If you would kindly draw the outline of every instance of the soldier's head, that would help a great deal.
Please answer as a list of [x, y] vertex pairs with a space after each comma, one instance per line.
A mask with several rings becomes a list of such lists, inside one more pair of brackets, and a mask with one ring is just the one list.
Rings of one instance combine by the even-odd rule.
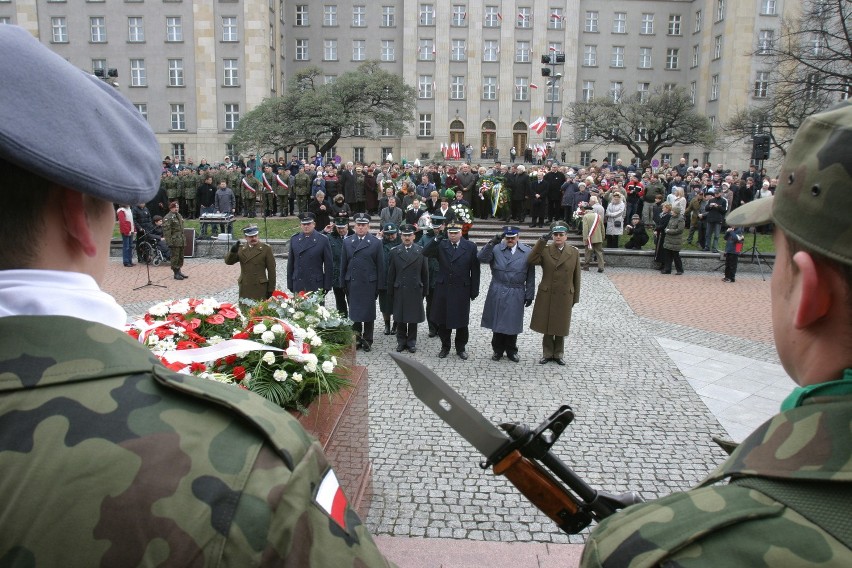
[[259, 228], [255, 225], [249, 225], [243, 229], [243, 233], [249, 246], [252, 246], [258, 243], [259, 239]]
[[416, 228], [413, 224], [402, 224], [399, 230], [401, 237], [402, 242], [404, 246], [410, 246], [414, 243]]
[[462, 236], [462, 225], [454, 221], [448, 225], [446, 229], [447, 233], [448, 240], [453, 244], [457, 244], [461, 240]]
[[315, 215], [310, 212], [304, 212], [299, 214], [300, 226], [301, 230], [304, 235], [309, 235], [314, 232], [315, 226]]
[[554, 245], [561, 248], [563, 246], [564, 246], [567, 240], [567, 223], [561, 220], [555, 222], [551, 227], [551, 231]]
[[365, 236], [369, 231], [370, 216], [365, 213], [360, 213], [355, 215], [355, 233], [360, 237]]
[[344, 217], [339, 217], [334, 219], [334, 226], [337, 233], [341, 236], [347, 236], [349, 229], [349, 225], [348, 218]]

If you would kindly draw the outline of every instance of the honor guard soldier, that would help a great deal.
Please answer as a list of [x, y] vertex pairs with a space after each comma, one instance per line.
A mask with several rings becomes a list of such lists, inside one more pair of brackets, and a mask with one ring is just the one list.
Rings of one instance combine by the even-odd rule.
[[355, 215], [355, 234], [344, 239], [341, 263], [340, 285], [346, 290], [350, 318], [353, 322], [353, 328], [356, 332], [358, 346], [369, 352], [373, 343], [374, 325], [376, 317], [376, 301], [380, 291], [386, 288], [384, 257], [381, 241], [375, 236], [369, 233], [370, 216], [365, 213]]
[[0, 564], [38, 566], [388, 566], [365, 527], [348, 503], [320, 446], [289, 413], [247, 390], [171, 371], [155, 359], [147, 347], [126, 333], [127, 313], [99, 285], [107, 272], [115, 218], [113, 203], [144, 203], [156, 196], [161, 166], [158, 141], [144, 117], [115, 88], [80, 70], [40, 43], [28, 30], [9, 24], [0, 27], [0, 184], [5, 190], [0, 219], [0, 363], [0, 488], [3, 521], [0, 542]]
[[246, 245], [242, 246], [239, 240], [232, 246], [225, 258], [225, 264], [232, 265], [239, 262], [241, 271], [238, 282], [239, 288], [239, 297], [260, 301], [268, 299], [276, 289], [276, 262], [270, 245], [260, 242], [258, 226], [252, 225], [244, 228], [243, 232], [246, 239]]
[[487, 243], [478, 253], [479, 262], [490, 265], [492, 277], [486, 297], [481, 319], [481, 326], [492, 330], [492, 360], [499, 361], [504, 353], [511, 362], [519, 362], [517, 342], [517, 337], [524, 327], [524, 308], [531, 306], [534, 296], [535, 267], [527, 263], [531, 247], [518, 242], [520, 228], [513, 226], [507, 226]]
[[[439, 266], [437, 257], [427, 257], [427, 261], [429, 272], [429, 283], [426, 295], [426, 319], [428, 326], [428, 337], [431, 338], [437, 336], [437, 324], [432, 320], [431, 313], [431, 309], [438, 272]], [[424, 226], [418, 244], [425, 249], [428, 244], [434, 240], [436, 236], [435, 228], [445, 223], [445, 219], [436, 213], [430, 216], [428, 224]]]
[[469, 337], [469, 321], [471, 302], [479, 295], [480, 275], [480, 264], [477, 258], [477, 245], [471, 241], [462, 238], [462, 225], [452, 221], [446, 228], [446, 238], [442, 227], [437, 228], [437, 237], [423, 249], [424, 256], [438, 258], [439, 267], [430, 315], [438, 328], [438, 334], [441, 340], [441, 349], [437, 357], [446, 358], [450, 351], [452, 330], [456, 330], [455, 347], [458, 356], [464, 360], [468, 359], [466, 348]]
[[343, 243], [345, 238], [355, 233], [350, 229], [348, 218], [344, 217], [336, 217], [333, 222], [334, 228], [328, 233], [328, 237], [332, 252], [333, 262], [333, 275], [332, 279], [336, 310], [345, 317], [348, 317], [348, 310], [344, 288], [340, 284], [340, 268], [342, 256]]
[[387, 281], [387, 297], [392, 306], [393, 320], [396, 326], [397, 352], [402, 352], [407, 349], [411, 353], [416, 353], [417, 333], [418, 324], [425, 320], [424, 302], [429, 282], [428, 263], [422, 252], [422, 247], [414, 242], [416, 227], [411, 224], [404, 224], [399, 228], [402, 244], [391, 249]]
[[262, 188], [261, 182], [255, 177], [251, 169], [246, 169], [245, 175], [241, 181], [239, 187], [242, 198], [242, 202], [243, 206], [242, 213], [244, 217], [252, 218], [256, 217], [257, 203], [258, 199], [262, 196], [261, 192]]
[[275, 176], [270, 165], [266, 165], [264, 169], [262, 183], [263, 188], [262, 189], [263, 201], [261, 205], [263, 208], [265, 217], [274, 216], [276, 209], [276, 194], [275, 190], [276, 184]]
[[[380, 233], [377, 235], [382, 241], [385, 269], [386, 275], [390, 260], [390, 253], [393, 248], [401, 244], [400, 236], [398, 230], [397, 225], [391, 222], [387, 222], [382, 225]], [[388, 290], [384, 290], [379, 292], [379, 307], [384, 320], [384, 335], [391, 335], [396, 333], [396, 323], [391, 324], [391, 319], [393, 310], [393, 306], [388, 294]]]
[[312, 213], [306, 212], [299, 215], [301, 232], [291, 237], [289, 247], [287, 269], [287, 283], [288, 289], [295, 293], [320, 290], [327, 292], [332, 286], [333, 265], [331, 247], [327, 237], [323, 234], [315, 230], [315, 218]]
[[164, 238], [170, 250], [171, 254], [170, 262], [172, 270], [174, 274], [174, 279], [183, 280], [189, 277], [181, 271], [184, 261], [184, 253], [186, 241], [184, 230], [184, 221], [179, 212], [179, 201], [172, 201], [169, 205], [169, 213], [163, 218], [163, 230]]

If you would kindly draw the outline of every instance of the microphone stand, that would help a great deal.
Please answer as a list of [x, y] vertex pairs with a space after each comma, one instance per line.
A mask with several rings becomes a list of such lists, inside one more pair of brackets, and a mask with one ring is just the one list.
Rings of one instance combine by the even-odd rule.
[[150, 287], [148, 286], [167, 288], [167, 286], [158, 284], [152, 282], [150, 274], [150, 267], [151, 261], [149, 257], [145, 263], [147, 275], [147, 283], [141, 286], [133, 288], [133, 291], [141, 289], [145, 287]]

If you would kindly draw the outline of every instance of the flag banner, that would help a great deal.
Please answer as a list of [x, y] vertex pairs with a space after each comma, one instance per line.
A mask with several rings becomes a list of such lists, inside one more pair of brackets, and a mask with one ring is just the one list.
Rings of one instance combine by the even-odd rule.
[[255, 188], [254, 188], [248, 183], [246, 178], [244, 177], [242, 180], [242, 185], [253, 194], [257, 193], [256, 192]]
[[285, 188], [283, 189], [288, 189], [289, 187], [281, 178], [279, 174], [275, 174], [276, 183], [281, 187]]
[[345, 514], [348, 503], [337, 478], [333, 470], [329, 469], [318, 486], [317, 492], [314, 501], [326, 514], [342, 528], [346, 530]]

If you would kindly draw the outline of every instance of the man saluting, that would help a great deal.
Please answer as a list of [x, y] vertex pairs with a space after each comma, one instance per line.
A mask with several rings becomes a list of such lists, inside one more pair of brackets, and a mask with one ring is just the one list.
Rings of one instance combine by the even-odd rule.
[[225, 262], [228, 266], [240, 262], [241, 273], [238, 281], [239, 287], [239, 297], [260, 301], [268, 299], [276, 288], [276, 262], [270, 246], [259, 241], [258, 235], [259, 231], [258, 226], [252, 225], [244, 228], [243, 232], [246, 238], [246, 246], [241, 246], [240, 240], [236, 242], [225, 257]]

